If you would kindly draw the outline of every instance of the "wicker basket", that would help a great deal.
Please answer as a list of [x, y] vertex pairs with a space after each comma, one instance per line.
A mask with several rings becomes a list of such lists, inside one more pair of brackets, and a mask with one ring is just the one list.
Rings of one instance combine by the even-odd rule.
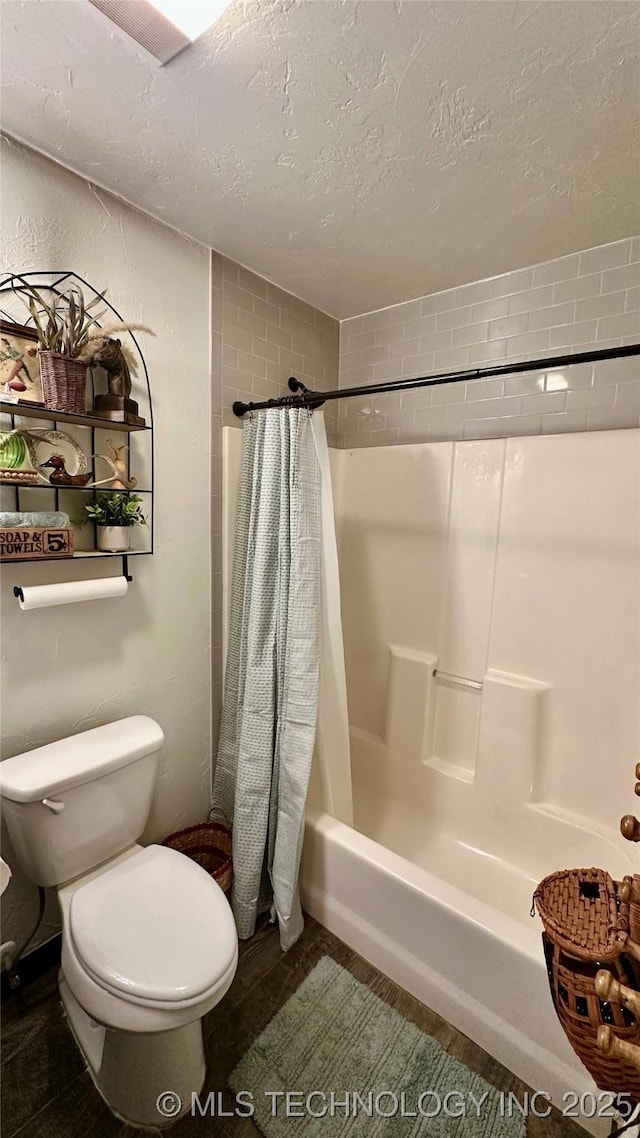
[[629, 935], [633, 941], [640, 944], [640, 875], [634, 874], [625, 892], [628, 896], [629, 904]]
[[544, 925], [543, 943], [551, 992], [557, 1015], [574, 1050], [600, 1089], [628, 1095], [634, 1103], [640, 1102], [640, 1071], [616, 1057], [606, 1057], [597, 1046], [598, 1028], [607, 1024], [619, 1040], [640, 1045], [640, 1025], [633, 1014], [620, 1004], [601, 1000], [595, 991], [595, 977], [601, 967], [606, 966], [619, 982], [634, 989], [638, 988], [637, 966], [632, 956], [627, 953], [629, 923], [628, 880], [619, 888], [606, 871], [597, 868], [556, 872], [541, 882], [533, 896]]
[[230, 895], [233, 880], [232, 861], [232, 831], [228, 822], [211, 820], [211, 815], [209, 820], [171, 834], [161, 843], [180, 852], [191, 858], [213, 877], [226, 895]]
[[87, 365], [72, 358], [46, 350], [40, 350], [38, 354], [42, 382], [44, 403], [47, 408], [82, 415], [86, 414], [86, 395]]

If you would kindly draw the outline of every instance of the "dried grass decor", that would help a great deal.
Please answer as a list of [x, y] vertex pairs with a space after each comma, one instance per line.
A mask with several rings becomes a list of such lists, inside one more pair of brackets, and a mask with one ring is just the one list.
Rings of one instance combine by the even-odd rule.
[[[25, 286], [29, 308], [38, 339], [44, 401], [47, 408], [82, 414], [86, 412], [86, 390], [87, 368], [99, 360], [99, 350], [113, 332], [139, 330], [151, 332], [145, 325], [120, 323], [102, 329], [98, 323], [108, 310], [94, 311], [105, 298], [106, 289], [87, 303], [80, 288], [72, 285], [64, 292], [51, 291], [47, 296], [32, 286]], [[135, 374], [135, 359], [132, 353], [118, 345], [131, 374]]]

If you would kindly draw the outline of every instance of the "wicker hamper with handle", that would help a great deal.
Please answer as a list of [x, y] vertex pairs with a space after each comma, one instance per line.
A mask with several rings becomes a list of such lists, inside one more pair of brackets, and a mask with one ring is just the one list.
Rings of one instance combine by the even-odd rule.
[[596, 973], [605, 966], [621, 984], [637, 989], [640, 974], [637, 961], [640, 952], [629, 936], [629, 902], [631, 877], [618, 886], [604, 870], [591, 868], [556, 872], [543, 880], [534, 894], [534, 902], [544, 925], [543, 942], [551, 992], [558, 1017], [572, 1046], [600, 1089], [626, 1095], [635, 1103], [640, 1102], [640, 1070], [618, 1058], [605, 1055], [597, 1046], [598, 1029], [607, 1024], [618, 1040], [640, 1045], [640, 1025], [629, 1009], [621, 1004], [600, 999], [595, 990]]
[[640, 875], [634, 874], [628, 891], [629, 895], [629, 935], [633, 941], [640, 944]]
[[213, 877], [227, 896], [230, 896], [233, 878], [232, 857], [232, 831], [228, 820], [212, 820], [213, 811], [207, 822], [197, 824], [169, 835], [162, 844], [180, 852], [191, 858]]

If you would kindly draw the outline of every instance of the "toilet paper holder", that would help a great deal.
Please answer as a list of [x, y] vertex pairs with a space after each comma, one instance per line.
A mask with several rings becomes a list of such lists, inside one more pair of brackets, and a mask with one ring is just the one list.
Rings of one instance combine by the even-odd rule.
[[[124, 553], [122, 556], [122, 575], [125, 579], [127, 583], [132, 583], [133, 578], [129, 571], [128, 560], [128, 556]], [[24, 595], [22, 586], [16, 585], [13, 589], [13, 596], [19, 601], [24, 601]]]

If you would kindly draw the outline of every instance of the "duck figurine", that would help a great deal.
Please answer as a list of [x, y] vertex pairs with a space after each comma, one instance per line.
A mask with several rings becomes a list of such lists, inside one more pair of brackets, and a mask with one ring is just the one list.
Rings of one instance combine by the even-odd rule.
[[91, 480], [93, 476], [91, 471], [87, 473], [71, 475], [66, 470], [63, 456], [59, 454], [53, 454], [47, 462], [41, 464], [41, 469], [46, 468], [53, 468], [53, 472], [49, 477], [50, 484], [54, 486], [86, 486]]

